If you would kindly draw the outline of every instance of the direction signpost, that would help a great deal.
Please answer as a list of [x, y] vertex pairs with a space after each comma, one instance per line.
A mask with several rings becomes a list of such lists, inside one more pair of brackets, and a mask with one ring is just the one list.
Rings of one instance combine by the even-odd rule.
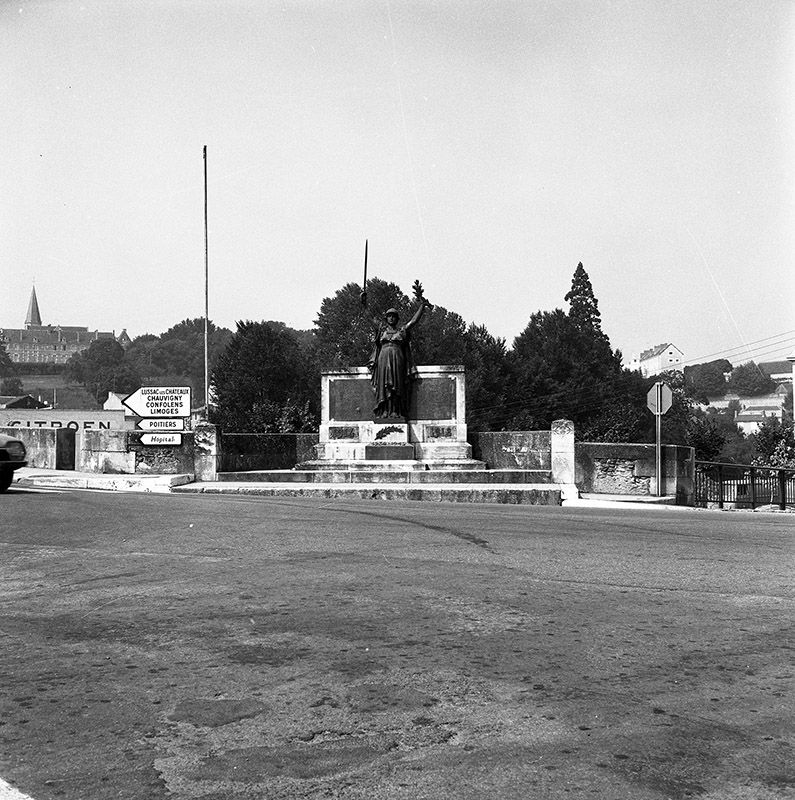
[[143, 433], [140, 438], [141, 444], [146, 445], [169, 446], [180, 446], [182, 443], [182, 437], [181, 433]]
[[185, 431], [185, 423], [184, 418], [179, 418], [150, 418], [140, 419], [136, 424], [137, 428], [144, 431], [171, 432]]
[[672, 392], [669, 386], [662, 382], [658, 381], [652, 386], [647, 395], [647, 405], [650, 411], [655, 414], [656, 420], [656, 472], [657, 496], [662, 496], [662, 462], [661, 439], [661, 417], [671, 408], [672, 402]]
[[122, 403], [135, 414], [141, 417], [190, 417], [191, 393], [191, 387], [141, 387], [123, 399]]
[[122, 403], [134, 414], [142, 418], [136, 424], [138, 429], [148, 431], [140, 436], [140, 440], [142, 445], [169, 446], [180, 446], [182, 442], [181, 431], [185, 431], [185, 418], [190, 417], [191, 403], [191, 387], [141, 387], [123, 399]]

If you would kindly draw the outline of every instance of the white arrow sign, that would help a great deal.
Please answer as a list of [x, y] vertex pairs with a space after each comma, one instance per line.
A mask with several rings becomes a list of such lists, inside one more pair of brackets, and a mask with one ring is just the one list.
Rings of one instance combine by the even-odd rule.
[[182, 442], [182, 437], [181, 433], [143, 433], [140, 438], [141, 444], [146, 445], [173, 446], [181, 446]]
[[173, 432], [185, 430], [185, 420], [181, 417], [173, 418], [147, 418], [139, 420], [136, 425], [138, 429], [146, 431], [154, 431]]
[[191, 387], [141, 387], [122, 400], [123, 404], [135, 414], [142, 417], [190, 417], [191, 399]]

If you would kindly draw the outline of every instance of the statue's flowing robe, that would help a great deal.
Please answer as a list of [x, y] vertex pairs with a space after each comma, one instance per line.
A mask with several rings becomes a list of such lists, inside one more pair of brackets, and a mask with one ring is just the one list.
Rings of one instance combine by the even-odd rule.
[[402, 326], [391, 332], [387, 327], [382, 327], [378, 330], [374, 349], [370, 357], [371, 383], [375, 397], [374, 415], [379, 418], [390, 417], [407, 417], [409, 408], [409, 382], [412, 375], [416, 370], [412, 356], [409, 332], [406, 326]]

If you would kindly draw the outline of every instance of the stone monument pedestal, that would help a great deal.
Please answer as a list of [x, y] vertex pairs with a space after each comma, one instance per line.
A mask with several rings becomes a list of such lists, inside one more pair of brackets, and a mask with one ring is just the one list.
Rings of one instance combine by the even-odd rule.
[[449, 366], [423, 366], [418, 368], [417, 378], [412, 381], [408, 419], [378, 419], [373, 416], [374, 396], [371, 387], [369, 370], [365, 367], [322, 373], [321, 395], [322, 401], [321, 423], [315, 460], [297, 466], [302, 469], [339, 468], [343, 466], [368, 468], [373, 462], [383, 469], [394, 463], [396, 469], [485, 469], [483, 462], [472, 460], [465, 419], [465, 375], [463, 366]]

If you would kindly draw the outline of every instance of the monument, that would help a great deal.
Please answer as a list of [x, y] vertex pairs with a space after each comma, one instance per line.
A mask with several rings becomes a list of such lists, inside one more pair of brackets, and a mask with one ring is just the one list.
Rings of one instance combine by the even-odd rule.
[[[417, 281], [413, 286], [417, 309], [409, 321], [401, 325], [398, 310], [392, 307], [386, 311], [382, 320], [374, 319], [375, 341], [368, 365], [324, 372], [321, 376], [321, 422], [315, 460], [299, 466], [306, 468], [387, 468], [391, 462], [395, 469], [485, 469], [485, 463], [471, 459], [471, 447], [467, 441], [465, 386], [465, 371], [462, 365], [416, 366], [411, 348], [411, 331], [420, 321], [426, 309], [434, 307], [424, 298], [421, 284]], [[362, 305], [367, 306], [366, 292], [362, 292]]]

